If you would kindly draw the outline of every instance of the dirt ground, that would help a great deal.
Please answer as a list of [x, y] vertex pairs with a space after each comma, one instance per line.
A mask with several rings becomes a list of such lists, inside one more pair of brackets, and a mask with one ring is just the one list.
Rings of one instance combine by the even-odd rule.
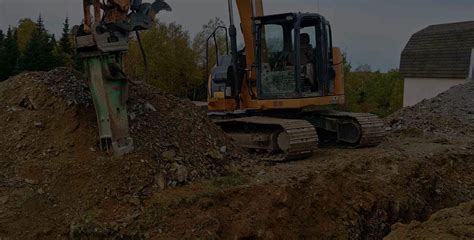
[[[461, 118], [428, 110], [427, 116], [413, 113], [417, 108], [403, 110], [387, 119], [389, 136], [379, 147], [368, 149], [347, 149], [329, 148], [321, 149], [309, 160], [276, 164], [257, 161], [233, 145], [225, 135], [207, 119], [204, 113], [189, 102], [179, 100], [143, 86], [132, 89], [130, 112], [132, 135], [136, 140], [137, 152], [124, 158], [113, 158], [96, 149], [96, 126], [94, 112], [84, 86], [76, 83], [79, 77], [61, 68], [49, 73], [29, 73], [0, 84], [0, 239], [282, 239], [383, 239], [432, 239], [433, 233], [430, 229], [437, 229], [438, 236], [448, 236], [458, 239], [472, 239], [474, 186], [474, 130], [469, 117]], [[445, 103], [461, 105], [468, 111], [472, 111], [471, 100], [459, 98]], [[459, 110], [456, 116], [464, 114]]]
[[439, 144], [435, 139], [428, 141], [421, 139], [401, 139], [395, 138], [376, 149], [349, 150], [328, 149], [308, 160], [292, 163], [264, 166], [237, 182], [235, 178], [211, 181], [209, 184], [188, 186], [189, 190], [179, 189], [170, 189], [168, 194], [159, 194], [152, 198], [149, 206], [158, 206], [172, 215], [163, 217], [161, 222], [157, 224], [159, 230], [151, 235], [157, 239], [206, 237], [206, 238], [271, 239], [380, 239], [389, 233], [393, 223], [400, 222], [408, 223], [413, 220], [423, 221], [438, 210], [473, 199], [473, 142], [466, 143], [456, 142]]
[[393, 232], [385, 240], [410, 239], [422, 239], [445, 240], [470, 239], [474, 239], [474, 200], [467, 203], [464, 203], [454, 208], [446, 209], [439, 211], [431, 216], [428, 221], [422, 223], [414, 221], [408, 225], [398, 224], [393, 226]]

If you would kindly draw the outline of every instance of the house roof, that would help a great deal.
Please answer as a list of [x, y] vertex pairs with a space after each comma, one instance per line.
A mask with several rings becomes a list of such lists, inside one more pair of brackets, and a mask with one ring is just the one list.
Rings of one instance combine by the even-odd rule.
[[447, 78], [464, 79], [468, 78], [471, 64], [471, 56], [474, 45], [474, 20], [468, 22], [464, 22], [436, 25], [430, 26], [414, 34], [411, 38], [403, 51], [401, 56], [400, 71], [404, 77], [421, 78]]

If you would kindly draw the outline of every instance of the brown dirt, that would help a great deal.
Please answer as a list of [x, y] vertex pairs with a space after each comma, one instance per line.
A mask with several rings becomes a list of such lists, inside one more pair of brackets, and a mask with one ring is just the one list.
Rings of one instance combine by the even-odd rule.
[[[0, 200], [0, 236], [22, 239], [39, 238], [56, 238], [65, 236], [76, 223], [87, 222], [90, 218], [106, 220], [111, 219], [125, 219], [140, 212], [143, 199], [170, 186], [182, 185], [197, 179], [222, 176], [235, 171], [240, 155], [221, 131], [208, 120], [205, 114], [188, 103], [154, 91], [143, 85], [134, 86], [131, 98], [131, 113], [135, 114], [131, 126], [136, 145], [136, 152], [124, 158], [114, 158], [97, 150], [97, 127], [94, 110], [87, 95], [81, 95], [81, 84], [66, 88], [69, 83], [82, 81], [75, 73], [63, 68], [47, 73], [26, 73], [0, 83]], [[144, 106], [153, 105], [156, 111]], [[82, 92], [88, 91], [82, 87]]]
[[[368, 149], [321, 149], [313, 158], [303, 161], [278, 164], [263, 164], [241, 159], [239, 152], [205, 116], [188, 102], [176, 99], [145, 87], [137, 86], [132, 92], [130, 109], [132, 121], [132, 135], [136, 140], [137, 152], [122, 159], [113, 158], [90, 149], [96, 145], [96, 126], [94, 113], [85, 97], [78, 99], [57, 85], [45, 84], [43, 78], [61, 79], [65, 72], [29, 73], [0, 84], [0, 158], [0, 238], [29, 239], [197, 239], [381, 239], [390, 233], [392, 225], [398, 222], [426, 221], [433, 214], [442, 209], [456, 206], [474, 199], [474, 132], [472, 126], [449, 124], [435, 134], [427, 134], [423, 124], [394, 131], [380, 147]], [[179, 183], [178, 168], [181, 174], [186, 167], [186, 182]], [[421, 115], [417, 115], [420, 122], [430, 122]], [[150, 110], [146, 103], [153, 105], [157, 111]], [[452, 222], [440, 222], [448, 228]], [[227, 149], [224, 155], [220, 150], [225, 145]], [[410, 117], [399, 113], [398, 117]]]
[[150, 227], [152, 239], [186, 238], [191, 239], [196, 237], [234, 239], [380, 239], [390, 233], [390, 226], [398, 221], [409, 222], [414, 219], [422, 221], [435, 211], [473, 199], [474, 181], [472, 173], [474, 169], [473, 156], [473, 141], [466, 145], [459, 142], [446, 144], [431, 143], [421, 139], [391, 139], [378, 149], [347, 150], [329, 149], [321, 151], [319, 155], [309, 160], [292, 163], [264, 166], [248, 177], [218, 180], [191, 186], [186, 189], [172, 190], [165, 194], [152, 197], [146, 204], [151, 209], [160, 209], [164, 214], [160, 215]]
[[443, 240], [453, 240], [464, 239], [469, 240], [474, 239], [474, 201], [470, 201], [470, 202], [462, 204], [456, 207], [442, 210], [432, 215], [427, 222], [422, 223], [414, 221], [408, 225], [398, 224], [393, 226], [393, 232], [384, 239], [389, 240], [402, 240], [420, 239]]

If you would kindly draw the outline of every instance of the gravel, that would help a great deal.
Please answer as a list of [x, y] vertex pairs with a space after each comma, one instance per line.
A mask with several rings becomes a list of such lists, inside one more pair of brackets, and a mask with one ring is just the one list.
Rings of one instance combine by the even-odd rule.
[[397, 131], [415, 129], [421, 130], [425, 133], [451, 133], [466, 134], [466, 130], [474, 127], [474, 98], [474, 81], [471, 81], [466, 84], [455, 86], [433, 98], [425, 100], [414, 106], [405, 108], [397, 112], [388, 118], [388, 122], [392, 131]]
[[[141, 84], [130, 84], [130, 88], [128, 106], [130, 133], [134, 141], [135, 148], [134, 155], [143, 155], [145, 159], [157, 163], [157, 172], [163, 172], [170, 186], [187, 183], [198, 179], [219, 176], [226, 174], [237, 166], [242, 158], [241, 149], [236, 148], [226, 134], [208, 119], [206, 113], [187, 100], [180, 99], [160, 91], [152, 86], [143, 83]], [[58, 68], [48, 72], [30, 72], [19, 75], [7, 81], [4, 85], [19, 91], [25, 91], [24, 83], [33, 82], [42, 88], [47, 87], [48, 93], [33, 85], [27, 86], [29, 93], [25, 93], [18, 105], [10, 104], [6, 110], [10, 112], [15, 112], [17, 108], [34, 110], [38, 112], [46, 112], [43, 105], [39, 108], [38, 104], [49, 100], [51, 96], [63, 99], [65, 104], [71, 108], [77, 108], [77, 115], [75, 121], [77, 126], [96, 125], [94, 118], [86, 117], [82, 114], [93, 115], [95, 113], [89, 87], [82, 73], [68, 68]], [[68, 122], [48, 122], [41, 118], [29, 119], [33, 127], [43, 130], [49, 126], [60, 126], [68, 129], [72, 123]], [[88, 152], [100, 153], [97, 146], [88, 147]], [[55, 112], [53, 116], [47, 116], [52, 119], [61, 119], [61, 112]], [[93, 143], [98, 142], [97, 139], [89, 139]], [[55, 145], [47, 142], [43, 146]], [[46, 108], [59, 108], [51, 105]], [[57, 128], [58, 132], [64, 131]], [[86, 123], [82, 121], [94, 121]], [[19, 145], [21, 149], [24, 145]]]

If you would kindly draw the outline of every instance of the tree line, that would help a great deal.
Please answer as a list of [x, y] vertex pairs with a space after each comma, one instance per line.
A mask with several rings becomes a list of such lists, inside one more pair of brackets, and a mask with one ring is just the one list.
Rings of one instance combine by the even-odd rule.
[[4, 32], [0, 29], [0, 81], [4, 80], [11, 76], [24, 71], [47, 71], [60, 66], [73, 66], [74, 50], [70, 32], [69, 20], [66, 18], [63, 25], [63, 31], [61, 37], [58, 42], [53, 34], [50, 34], [44, 25], [44, 21], [40, 15], [36, 21], [26, 18], [20, 20], [17, 27], [10, 27]]
[[[193, 38], [180, 24], [156, 22], [153, 28], [140, 34], [141, 47], [135, 35], [130, 38], [130, 47], [128, 52], [125, 56], [125, 71], [132, 80], [144, 81], [159, 88], [163, 91], [180, 97], [195, 100], [205, 101], [207, 97], [207, 73], [216, 63], [217, 57], [227, 52], [225, 31], [216, 32], [216, 41], [211, 41], [209, 47], [209, 65], [206, 58], [206, 47], [207, 39], [217, 26], [226, 26], [220, 18], [213, 18]], [[66, 66], [81, 69], [82, 64], [75, 55], [74, 41], [70, 32], [69, 19], [65, 19], [61, 36], [58, 41], [45, 28], [41, 15], [35, 22], [30, 19], [20, 19], [18, 26], [8, 28], [6, 32], [0, 31], [0, 80], [4, 80], [13, 75], [25, 71], [47, 71], [59, 66]], [[345, 60], [345, 76], [346, 104], [340, 108], [345, 111], [364, 112], [371, 112], [385, 116], [401, 108], [403, 99], [403, 79], [397, 70], [392, 70], [387, 73], [373, 72], [369, 65], [362, 65], [354, 69], [349, 62]], [[148, 65], [144, 62], [140, 48], [144, 49]]]
[[[190, 35], [181, 25], [174, 23], [169, 24], [158, 22], [149, 30], [140, 34], [148, 62], [148, 69], [145, 65], [136, 36], [131, 36], [129, 52], [125, 56], [125, 62], [126, 72], [131, 79], [140, 80], [144, 79], [149, 83], [158, 87], [164, 91], [180, 97], [203, 100], [207, 97], [206, 56], [205, 48], [207, 36], [211, 34], [215, 27], [225, 25], [222, 20], [216, 18], [209, 21], [193, 40]], [[9, 77], [24, 71], [48, 71], [57, 67], [64, 66], [82, 69], [82, 63], [75, 53], [74, 38], [71, 33], [71, 28], [67, 17], [63, 24], [62, 34], [58, 40], [45, 28], [43, 19], [40, 15], [36, 21], [26, 18], [19, 21], [17, 27], [10, 27], [4, 32], [0, 29], [0, 81], [5, 80]], [[221, 31], [217, 36], [217, 45], [220, 50], [219, 55], [223, 53], [225, 46], [225, 34]], [[216, 63], [216, 55], [215, 51], [210, 51], [210, 67]], [[215, 49], [215, 44], [211, 43], [210, 49]]]

